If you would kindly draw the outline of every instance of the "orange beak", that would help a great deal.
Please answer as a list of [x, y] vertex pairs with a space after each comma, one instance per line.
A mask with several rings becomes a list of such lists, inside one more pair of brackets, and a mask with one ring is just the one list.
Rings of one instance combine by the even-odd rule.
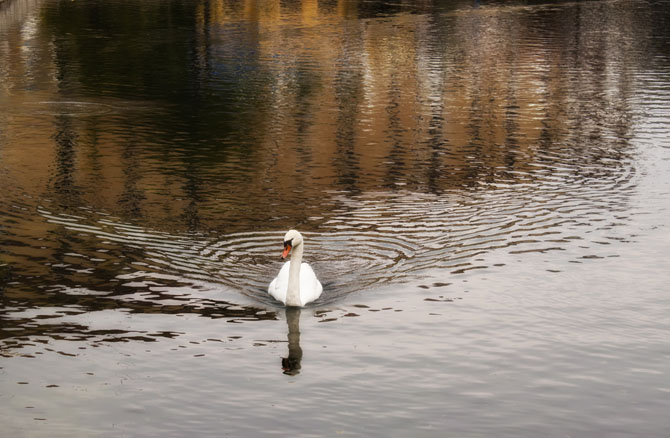
[[289, 244], [287, 242], [284, 246], [284, 248], [281, 258], [284, 259], [288, 256], [292, 248], [293, 247]]

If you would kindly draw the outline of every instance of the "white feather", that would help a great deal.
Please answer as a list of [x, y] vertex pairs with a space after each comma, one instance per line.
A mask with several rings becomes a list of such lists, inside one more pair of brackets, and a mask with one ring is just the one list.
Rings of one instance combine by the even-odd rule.
[[319, 298], [322, 292], [323, 288], [310, 265], [306, 263], [301, 263], [304, 246], [302, 234], [294, 230], [290, 230], [285, 236], [284, 242], [291, 242], [292, 248], [291, 260], [283, 265], [276, 278], [273, 279], [268, 288], [268, 293], [273, 297], [286, 305], [293, 306], [303, 306]]
[[[322, 292], [323, 288], [310, 265], [306, 263], [301, 263], [300, 272], [300, 307], [319, 298]], [[289, 273], [290, 261], [284, 264], [277, 275], [270, 284], [268, 290], [269, 294], [277, 300], [286, 304], [286, 299], [289, 280]]]

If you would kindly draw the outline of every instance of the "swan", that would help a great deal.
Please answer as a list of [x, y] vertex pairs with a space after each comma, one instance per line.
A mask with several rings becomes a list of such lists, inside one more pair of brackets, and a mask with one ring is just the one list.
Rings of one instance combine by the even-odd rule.
[[284, 249], [281, 256], [283, 260], [292, 252], [290, 260], [283, 265], [278, 274], [272, 281], [268, 288], [268, 293], [273, 297], [287, 306], [292, 307], [301, 307], [317, 299], [321, 295], [323, 288], [311, 267], [306, 263], [302, 263], [303, 249], [303, 237], [297, 230], [289, 230], [284, 237]]

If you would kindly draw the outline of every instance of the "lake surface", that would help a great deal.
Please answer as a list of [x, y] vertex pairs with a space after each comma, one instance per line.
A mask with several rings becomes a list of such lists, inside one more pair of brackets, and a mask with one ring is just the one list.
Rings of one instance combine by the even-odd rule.
[[[670, 437], [670, 1], [521, 2], [304, 0], [274, 1], [11, 0], [0, 3], [0, 417], [6, 436], [427, 436], [645, 436]], [[325, 286], [321, 299], [303, 309], [286, 309], [266, 295], [267, 286], [281, 266], [282, 236], [290, 228], [300, 229], [306, 237], [305, 256]]]

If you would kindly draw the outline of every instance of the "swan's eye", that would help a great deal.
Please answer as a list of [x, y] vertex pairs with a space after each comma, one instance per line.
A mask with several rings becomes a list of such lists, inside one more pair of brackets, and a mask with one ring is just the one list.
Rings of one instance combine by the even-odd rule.
[[293, 239], [289, 239], [291, 240], [284, 241], [284, 247], [291, 246], [292, 246], [292, 243]]

